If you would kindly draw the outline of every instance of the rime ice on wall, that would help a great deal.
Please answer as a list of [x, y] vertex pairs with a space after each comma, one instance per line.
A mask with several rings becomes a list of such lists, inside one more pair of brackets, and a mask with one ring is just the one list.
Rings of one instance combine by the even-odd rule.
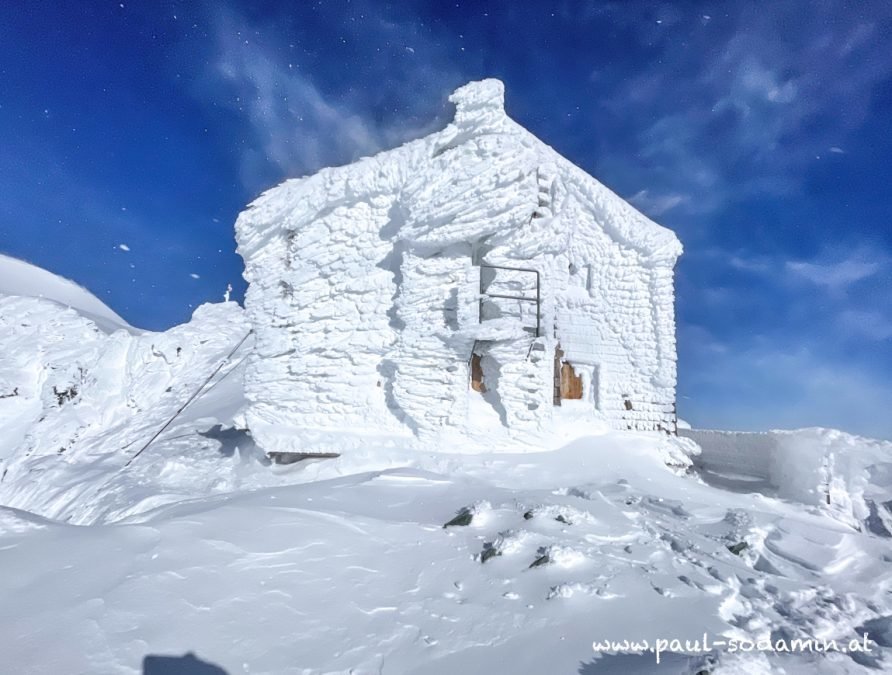
[[836, 430], [817, 428], [809, 428], [792, 431], [744, 432], [691, 429], [680, 430], [678, 434], [695, 441], [703, 450], [694, 463], [703, 470], [726, 479], [759, 479], [780, 498], [798, 502], [821, 509], [842, 522], [887, 536], [892, 532], [892, 518], [883, 503], [888, 501], [888, 489], [881, 485], [882, 477], [891, 475], [892, 443], [862, 438]]
[[[472, 402], [490, 404], [507, 430], [517, 438], [549, 428], [564, 377], [581, 381], [581, 405], [619, 429], [674, 430], [675, 368], [673, 265], [682, 248], [673, 233], [655, 224], [505, 115], [503, 84], [495, 79], [464, 85], [449, 98], [456, 106], [455, 120], [440, 132], [359, 162], [286, 182], [262, 195], [239, 217], [235, 228], [249, 283], [245, 308], [257, 334], [257, 347], [247, 370], [245, 419], [259, 444], [268, 451], [320, 450], [319, 439], [327, 431], [407, 433], [433, 442], [444, 428], [463, 429]], [[475, 366], [483, 378], [475, 389], [470, 385]]]

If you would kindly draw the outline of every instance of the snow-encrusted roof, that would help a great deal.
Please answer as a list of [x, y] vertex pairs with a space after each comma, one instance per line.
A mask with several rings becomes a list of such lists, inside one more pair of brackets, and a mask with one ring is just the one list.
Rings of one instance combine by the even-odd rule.
[[497, 233], [503, 235], [527, 223], [536, 204], [535, 175], [542, 166], [554, 167], [562, 180], [606, 232], [619, 243], [634, 249], [653, 262], [673, 262], [683, 249], [675, 234], [644, 216], [631, 205], [508, 117], [504, 107], [504, 84], [497, 79], [488, 79], [463, 85], [448, 98], [456, 107], [454, 120], [442, 130], [395, 148], [341, 167], [324, 169], [307, 177], [288, 180], [258, 197], [235, 223], [240, 253], [246, 258], [264, 245], [268, 238], [283, 230], [298, 230], [341, 205], [349, 205], [387, 194], [398, 195], [400, 219], [396, 237], [423, 245], [447, 245], [454, 242], [475, 240]]

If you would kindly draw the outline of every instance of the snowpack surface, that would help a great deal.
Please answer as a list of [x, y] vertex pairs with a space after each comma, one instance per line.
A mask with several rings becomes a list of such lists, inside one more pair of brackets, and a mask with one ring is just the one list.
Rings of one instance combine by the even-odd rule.
[[90, 317], [96, 325], [108, 332], [121, 328], [129, 328], [128, 323], [86, 289], [66, 279], [24, 261], [0, 254], [0, 294], [43, 298], [74, 309], [83, 315]]
[[[231, 673], [664, 673], [769, 673], [871, 672], [887, 663], [880, 645], [864, 658], [838, 654], [662, 654], [659, 667], [653, 653], [594, 654], [593, 640], [712, 639], [809, 636], [846, 641], [867, 631], [882, 643], [890, 621], [889, 540], [849, 527], [828, 513], [753, 491], [722, 489], [678, 470], [686, 458], [677, 445], [647, 435], [608, 433], [578, 440], [548, 453], [450, 455], [376, 446], [372, 438], [359, 456], [272, 469], [245, 439], [217, 441], [219, 448], [202, 448], [202, 436], [193, 436], [155, 449], [129, 468], [128, 489], [116, 491], [119, 514], [149, 491], [165, 502], [173, 489], [179, 502], [117, 516], [83, 527], [16, 509], [0, 508], [0, 616], [4, 662], [25, 673], [139, 673], [144, 656], [193, 654]], [[242, 487], [220, 494], [202, 473], [212, 469], [217, 480]], [[443, 527], [462, 508], [473, 513], [469, 526]], [[88, 482], [95, 462], [69, 469]], [[747, 544], [738, 556], [728, 548]]]

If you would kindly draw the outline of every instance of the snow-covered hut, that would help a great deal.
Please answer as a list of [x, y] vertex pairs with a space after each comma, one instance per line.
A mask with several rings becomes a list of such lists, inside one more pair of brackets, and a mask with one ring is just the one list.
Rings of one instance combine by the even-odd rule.
[[470, 411], [483, 406], [511, 437], [519, 438], [554, 427], [560, 405], [619, 429], [675, 432], [676, 367], [673, 268], [682, 249], [679, 240], [505, 115], [503, 83], [493, 79], [466, 84], [451, 95], [456, 117], [444, 130], [355, 163], [287, 181], [263, 194], [237, 219], [236, 233], [249, 284], [245, 305], [256, 336], [256, 348], [247, 365], [245, 423], [267, 452], [313, 452], [312, 443], [330, 432], [407, 433], [431, 442], [445, 430], [468, 429]]

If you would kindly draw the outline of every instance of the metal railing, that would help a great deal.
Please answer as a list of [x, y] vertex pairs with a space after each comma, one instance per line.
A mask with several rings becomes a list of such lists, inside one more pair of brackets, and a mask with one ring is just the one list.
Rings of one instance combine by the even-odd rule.
[[[527, 268], [480, 264], [480, 270], [479, 297], [478, 322], [483, 323], [483, 306], [485, 298], [504, 299], [532, 302], [536, 304], [536, 317], [535, 338], [540, 336], [541, 321], [540, 304], [541, 306], [540, 285], [540, 274], [538, 270]], [[533, 298], [526, 296], [488, 293], [484, 286], [484, 282], [483, 269], [503, 270], [527, 273], [535, 275], [535, 284], [536, 294]]]

